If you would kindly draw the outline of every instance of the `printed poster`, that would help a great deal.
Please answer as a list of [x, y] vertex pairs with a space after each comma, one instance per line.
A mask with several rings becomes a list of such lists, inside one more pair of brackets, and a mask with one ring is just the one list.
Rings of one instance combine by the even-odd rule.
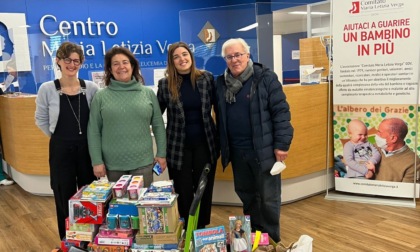
[[[419, 186], [414, 183], [419, 174], [415, 172], [415, 167], [419, 167], [419, 162], [415, 157], [420, 154], [418, 133], [419, 69], [420, 25], [419, 21], [420, 1], [392, 0], [359, 1], [349, 0], [332, 1], [333, 7], [333, 32], [334, 42], [333, 53], [334, 57], [333, 66], [333, 111], [335, 175], [335, 186], [337, 191], [371, 195], [375, 195], [408, 198], [419, 197]], [[395, 166], [388, 161], [395, 157], [404, 150], [392, 151], [385, 151], [378, 146], [387, 147], [398, 133], [389, 134], [385, 137], [385, 130], [378, 132], [381, 121], [392, 118], [396, 118], [404, 121], [409, 128], [404, 138], [406, 146], [406, 152], [412, 152], [412, 158], [404, 158]], [[363, 122], [366, 127], [367, 137], [363, 147], [359, 144], [349, 144], [345, 147], [346, 143], [351, 141], [348, 127], [350, 122], [356, 119]], [[370, 167], [367, 162], [376, 156], [374, 147], [377, 151], [381, 151], [385, 154], [378, 159], [373, 171], [377, 174], [370, 177], [366, 171]], [[396, 178], [405, 176], [402, 172], [403, 166], [409, 167], [414, 174], [409, 182], [395, 182]], [[387, 139], [385, 146], [381, 139], [377, 138], [378, 134]], [[345, 162], [344, 155], [353, 162]], [[347, 163], [356, 164], [349, 168]]]

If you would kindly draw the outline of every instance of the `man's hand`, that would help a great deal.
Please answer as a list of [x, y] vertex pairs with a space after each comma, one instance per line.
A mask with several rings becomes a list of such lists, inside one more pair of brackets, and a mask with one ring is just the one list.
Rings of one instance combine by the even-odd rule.
[[287, 151], [283, 151], [278, 149], [276, 149], [275, 148], [274, 153], [276, 157], [276, 161], [286, 161], [284, 160], [288, 157], [288, 153]]

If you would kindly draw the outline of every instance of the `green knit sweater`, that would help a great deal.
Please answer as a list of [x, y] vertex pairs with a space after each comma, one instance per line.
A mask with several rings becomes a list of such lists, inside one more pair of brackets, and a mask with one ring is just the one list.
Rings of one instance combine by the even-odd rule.
[[151, 126], [156, 141], [157, 151], [156, 156], [161, 157], [166, 157], [166, 136], [164, 124], [157, 98], [153, 91], [149, 88], [142, 85], [134, 79], [128, 83], [123, 83], [112, 79], [108, 87], [97, 92], [92, 101], [90, 111], [90, 117], [88, 127], [88, 136], [89, 150], [93, 165], [105, 164], [106, 168], [110, 170], [119, 170], [124, 171], [131, 170], [154, 163], [154, 159], [153, 144], [150, 127]]

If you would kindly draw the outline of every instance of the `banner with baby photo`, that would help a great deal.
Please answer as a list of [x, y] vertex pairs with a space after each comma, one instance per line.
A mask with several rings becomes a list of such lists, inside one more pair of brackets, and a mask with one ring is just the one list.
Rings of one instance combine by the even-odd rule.
[[337, 0], [332, 2], [333, 25], [332, 30], [334, 40], [333, 53], [333, 133], [335, 185], [336, 191], [364, 195], [370, 195], [403, 198], [419, 198], [419, 188], [415, 178], [419, 176], [414, 167], [420, 167], [418, 156], [420, 152], [418, 145], [419, 64], [420, 50], [419, 21], [420, 1], [388, 0], [369, 1]]

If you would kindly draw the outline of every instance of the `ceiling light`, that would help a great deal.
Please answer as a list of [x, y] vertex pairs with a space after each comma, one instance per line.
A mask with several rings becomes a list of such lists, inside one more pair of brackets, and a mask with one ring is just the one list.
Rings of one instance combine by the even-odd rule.
[[255, 28], [258, 27], [258, 23], [253, 23], [255, 24], [252, 24], [248, 26], [238, 29], [237, 31], [247, 31]]
[[[288, 12], [288, 14], [297, 15], [307, 15], [307, 12], [305, 11], [294, 11], [292, 12]], [[310, 12], [311, 15], [328, 15], [331, 13], [325, 12], [318, 12], [314, 11], [316, 12]]]

